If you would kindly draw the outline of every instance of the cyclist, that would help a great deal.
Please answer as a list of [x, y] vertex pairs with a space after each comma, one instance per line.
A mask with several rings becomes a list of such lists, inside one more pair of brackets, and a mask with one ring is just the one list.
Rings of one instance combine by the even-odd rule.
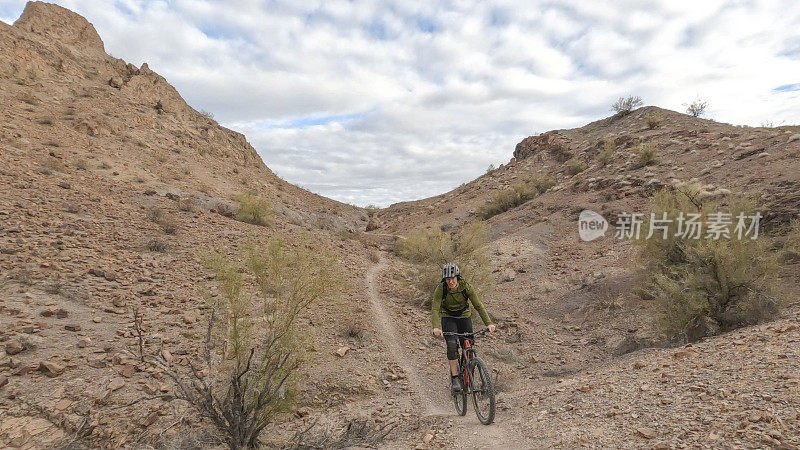
[[[461, 278], [458, 266], [453, 263], [446, 263], [442, 270], [442, 281], [437, 287], [433, 295], [431, 314], [432, 331], [435, 336], [442, 337], [443, 331], [469, 334], [473, 333], [471, 318], [470, 302], [480, 316], [490, 332], [494, 332], [496, 327], [491, 321], [483, 305], [477, 296], [472, 286]], [[458, 376], [458, 346], [460, 341], [463, 345], [464, 338], [457, 339], [457, 336], [449, 335], [445, 337], [447, 346], [447, 357], [449, 361], [452, 389], [458, 393], [462, 388]]]

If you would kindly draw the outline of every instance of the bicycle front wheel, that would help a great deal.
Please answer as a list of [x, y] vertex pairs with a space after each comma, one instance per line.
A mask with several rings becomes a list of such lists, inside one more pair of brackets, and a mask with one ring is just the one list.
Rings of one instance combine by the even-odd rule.
[[462, 390], [459, 392], [451, 392], [454, 400], [456, 412], [461, 416], [465, 416], [467, 411], [467, 397], [466, 388], [463, 384], [463, 379], [462, 382]]
[[489, 370], [485, 363], [479, 358], [475, 357], [472, 361], [470, 375], [471, 387], [476, 414], [480, 422], [485, 425], [489, 425], [494, 421], [495, 413], [495, 391]]

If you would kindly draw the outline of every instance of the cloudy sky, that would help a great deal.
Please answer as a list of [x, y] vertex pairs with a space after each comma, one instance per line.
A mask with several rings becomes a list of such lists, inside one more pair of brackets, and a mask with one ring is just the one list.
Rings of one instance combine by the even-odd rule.
[[[137, 65], [145, 62], [177, 88], [191, 106], [212, 112], [221, 124], [244, 133], [268, 165], [283, 178], [310, 190], [348, 203], [384, 205], [439, 194], [481, 175], [489, 164], [507, 163], [517, 142], [527, 136], [558, 128], [572, 128], [609, 115], [614, 99], [630, 94], [640, 95], [646, 103], [680, 111], [698, 95], [709, 101], [707, 116], [719, 121], [749, 125], [800, 124], [800, 4], [796, 0], [776, 1], [529, 1], [349, 1], [65, 0], [56, 2], [81, 14], [95, 25], [109, 53]], [[0, 20], [12, 24], [24, 7], [24, 1], [0, 0]]]

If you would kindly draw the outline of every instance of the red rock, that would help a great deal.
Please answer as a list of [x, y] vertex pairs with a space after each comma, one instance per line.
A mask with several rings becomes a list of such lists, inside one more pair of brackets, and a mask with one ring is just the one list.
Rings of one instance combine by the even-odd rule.
[[24, 348], [20, 341], [16, 339], [13, 339], [6, 343], [5, 350], [7, 355], [15, 355], [23, 351]]

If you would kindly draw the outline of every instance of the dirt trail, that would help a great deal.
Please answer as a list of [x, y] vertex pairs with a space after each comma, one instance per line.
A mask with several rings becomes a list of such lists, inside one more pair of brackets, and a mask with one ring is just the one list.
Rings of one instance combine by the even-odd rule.
[[424, 361], [418, 360], [401, 346], [397, 330], [391, 318], [402, 317], [402, 314], [392, 312], [393, 306], [382, 301], [376, 280], [377, 275], [388, 266], [386, 257], [381, 255], [379, 261], [368, 270], [366, 275], [367, 291], [373, 314], [377, 322], [377, 332], [397, 364], [401, 367], [406, 374], [413, 397], [425, 408], [425, 416], [439, 416], [446, 420], [452, 421], [453, 426], [448, 433], [453, 440], [448, 444], [462, 448], [532, 448], [531, 443], [520, 442], [520, 436], [512, 430], [508, 424], [503, 423], [504, 418], [500, 415], [494, 424], [487, 426], [482, 425], [475, 416], [470, 402], [467, 417], [461, 417], [456, 414], [452, 406], [452, 402], [446, 394], [444, 383], [437, 383], [435, 374], [429, 373], [430, 369]]

